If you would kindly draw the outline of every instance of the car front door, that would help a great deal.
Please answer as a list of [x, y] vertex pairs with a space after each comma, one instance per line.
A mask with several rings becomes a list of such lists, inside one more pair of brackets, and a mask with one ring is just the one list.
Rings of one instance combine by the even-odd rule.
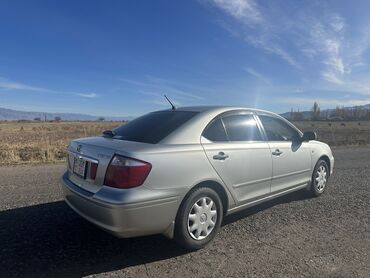
[[213, 120], [204, 131], [201, 140], [202, 145], [210, 162], [220, 177], [232, 193], [235, 200], [240, 204], [253, 200], [270, 193], [270, 186], [272, 174], [272, 164], [270, 150], [268, 143], [264, 141], [260, 130], [257, 125], [255, 117], [252, 113], [242, 113], [238, 112], [224, 115]]
[[266, 115], [258, 115], [261, 122], [271, 150], [273, 168], [273, 172], [271, 186], [271, 193], [278, 192], [301, 185], [305, 185], [310, 181], [312, 172], [311, 165], [311, 158], [310, 149], [307, 142], [302, 142], [296, 139], [300, 137], [299, 131], [287, 122], [277, 117]]

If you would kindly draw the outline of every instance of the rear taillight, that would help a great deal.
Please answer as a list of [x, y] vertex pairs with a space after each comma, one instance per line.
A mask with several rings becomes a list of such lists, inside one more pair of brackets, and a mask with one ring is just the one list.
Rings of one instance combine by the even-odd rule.
[[70, 159], [71, 161], [70, 154], [68, 154], [67, 157], [67, 163], [68, 169], [72, 169]]
[[106, 172], [104, 184], [107, 186], [119, 188], [129, 188], [136, 187], [142, 185], [151, 170], [152, 167], [150, 163], [126, 157], [115, 155], [111, 161]]
[[99, 164], [92, 162], [90, 164], [90, 179], [95, 180], [97, 172], [98, 165]]

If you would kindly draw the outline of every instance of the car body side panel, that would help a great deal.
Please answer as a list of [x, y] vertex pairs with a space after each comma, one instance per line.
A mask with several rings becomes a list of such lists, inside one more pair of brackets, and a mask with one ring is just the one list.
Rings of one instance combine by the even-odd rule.
[[224, 187], [230, 205], [234, 205], [234, 199], [220, 177], [217, 174], [208, 160], [200, 143], [196, 144], [172, 145], [166, 145], [162, 144], [157, 146], [150, 150], [130, 153], [130, 156], [151, 163], [152, 167], [151, 171], [143, 185], [144, 186], [152, 190], [173, 190], [179, 196], [182, 198], [188, 193], [191, 188], [203, 182], [212, 181], [217, 183]]
[[[117, 189], [108, 189], [104, 185], [104, 179], [106, 170], [110, 161], [115, 154], [142, 160], [150, 163], [152, 168], [142, 187], [146, 187], [151, 190], [173, 192], [170, 194], [182, 197], [194, 186], [205, 181], [213, 181], [219, 183], [225, 188], [228, 198], [228, 204], [234, 204], [234, 200], [209, 162], [200, 143], [194, 144], [150, 144], [138, 143], [101, 137], [85, 138], [72, 141], [69, 150], [70, 152], [77, 153], [77, 146], [82, 146], [81, 150], [81, 155], [91, 156], [99, 161], [98, 171], [96, 181], [92, 184], [85, 180], [79, 178], [72, 174], [69, 168], [69, 178], [76, 184], [84, 189], [96, 194], [96, 198], [100, 198], [104, 193], [106, 201], [110, 200], [115, 203], [123, 203], [127, 202], [127, 194], [117, 194], [111, 193], [108, 198], [107, 192], [113, 192], [117, 193]], [[153, 198], [156, 194], [153, 191]]]
[[[207, 143], [208, 139], [202, 138], [202, 144], [209, 161], [232, 193], [238, 205], [251, 199], [270, 193], [270, 188], [272, 172], [272, 167], [270, 150], [268, 144], [265, 142], [237, 142], [215, 143]], [[220, 152], [223, 152], [229, 156], [226, 160], [216, 160], [212, 157], [216, 155]]]
[[314, 140], [309, 142], [309, 144], [311, 151], [311, 157], [312, 169], [314, 168], [316, 164], [320, 157], [325, 156], [329, 158], [330, 162], [330, 175], [334, 174], [333, 173], [334, 165], [334, 158], [332, 152], [330, 148], [327, 144], [324, 143], [319, 141]]
[[276, 150], [278, 150], [282, 153], [279, 155], [272, 155], [273, 169], [273, 174], [271, 186], [271, 193], [272, 193], [288, 188], [304, 184], [308, 184], [311, 178], [312, 171], [312, 167], [310, 150], [309, 143], [304, 142], [300, 144], [296, 143], [288, 142], [273, 142], [269, 142], [272, 154]]

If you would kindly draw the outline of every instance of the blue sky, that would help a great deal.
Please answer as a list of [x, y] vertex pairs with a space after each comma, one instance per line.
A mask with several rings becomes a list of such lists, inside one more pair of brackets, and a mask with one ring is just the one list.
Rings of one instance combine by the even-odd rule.
[[259, 1], [255, 0], [113, 1], [14, 1], [0, 2], [0, 107], [34, 111], [85, 113], [95, 115], [117, 116], [138, 115], [150, 111], [169, 107], [161, 95], [166, 94], [178, 105], [238, 105], [266, 109], [278, 112], [309, 109], [315, 100], [324, 108], [333, 108], [337, 105], [358, 105], [370, 103], [370, 30], [370, 1]]

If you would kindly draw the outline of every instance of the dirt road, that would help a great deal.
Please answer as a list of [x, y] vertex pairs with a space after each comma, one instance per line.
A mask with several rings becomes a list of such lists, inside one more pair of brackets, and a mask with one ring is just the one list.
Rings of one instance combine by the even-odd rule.
[[298, 192], [249, 209], [227, 218], [220, 232], [212, 244], [200, 251], [189, 253], [181, 249], [174, 243], [161, 236], [154, 236], [131, 239], [117, 239], [103, 232], [74, 213], [61, 199], [58, 181], [65, 165], [51, 165], [4, 167], [0, 168], [0, 277], [24, 276], [29, 277], [77, 277], [89, 275], [103, 277], [258, 277], [266, 276], [283, 277], [370, 277], [370, 149], [358, 148], [356, 149], [339, 149], [334, 152], [336, 160], [335, 171], [325, 194], [319, 198], [308, 198], [304, 191]]

